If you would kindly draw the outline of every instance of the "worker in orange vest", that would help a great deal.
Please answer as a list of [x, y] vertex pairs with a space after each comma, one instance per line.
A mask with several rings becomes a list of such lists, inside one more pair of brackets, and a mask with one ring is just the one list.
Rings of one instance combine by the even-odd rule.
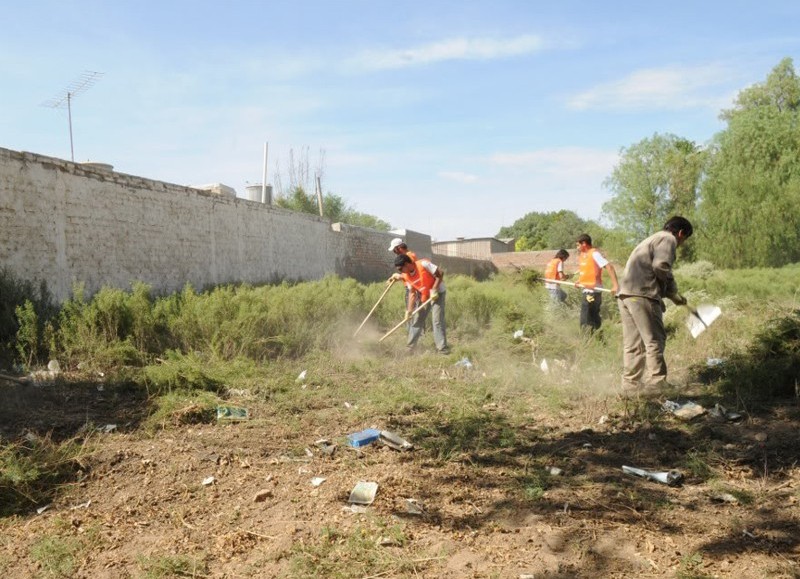
[[[412, 262], [416, 262], [418, 259], [417, 254], [409, 250], [407, 245], [402, 238], [395, 238], [390, 242], [389, 251], [395, 254], [395, 256], [408, 255]], [[387, 283], [394, 281], [401, 281], [401, 275], [395, 272], [387, 281]], [[406, 285], [405, 298], [407, 302], [409, 294], [409, 290]]]
[[395, 238], [390, 242], [389, 251], [394, 253], [396, 255], [408, 255], [412, 261], [417, 261], [417, 255], [409, 250], [407, 245], [402, 238]]
[[[412, 261], [408, 255], [402, 254], [396, 257], [394, 264], [409, 290], [409, 294], [406, 303], [406, 316], [410, 321], [407, 344], [408, 349], [413, 348], [422, 334], [429, 310], [432, 315], [433, 337], [437, 351], [442, 354], [450, 354], [446, 336], [445, 309], [446, 290], [443, 281], [443, 273], [441, 269], [426, 259]], [[416, 304], [426, 302], [430, 297], [431, 303], [417, 312], [412, 318], [411, 313], [416, 309]]]
[[[556, 253], [554, 258], [547, 264], [544, 276], [545, 280], [555, 280], [562, 281], [566, 279], [563, 268], [564, 261], [569, 258], [569, 253], [563, 248]], [[558, 284], [545, 282], [545, 287], [549, 292], [554, 302], [559, 303], [563, 303], [566, 299], [566, 294]]]
[[601, 327], [601, 318], [600, 311], [602, 303], [602, 293], [597, 289], [602, 287], [602, 272], [605, 268], [612, 281], [611, 294], [617, 294], [619, 287], [616, 272], [613, 266], [597, 249], [592, 246], [592, 238], [587, 234], [581, 234], [576, 241], [579, 252], [578, 261], [578, 280], [575, 285], [582, 290], [582, 295], [580, 319], [580, 327], [592, 333]]

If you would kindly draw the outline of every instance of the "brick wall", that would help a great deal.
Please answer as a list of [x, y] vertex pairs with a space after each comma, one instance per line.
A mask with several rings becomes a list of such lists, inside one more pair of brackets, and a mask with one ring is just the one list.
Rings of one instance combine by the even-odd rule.
[[250, 201], [33, 154], [0, 148], [0, 263], [22, 279], [34, 281], [44, 280], [57, 299], [67, 299], [75, 282], [84, 283], [89, 294], [106, 285], [127, 289], [135, 281], [147, 282], [158, 292], [172, 292], [191, 282], [197, 288], [229, 282], [267, 283], [282, 280], [315, 280], [331, 273], [367, 282], [385, 279], [392, 271], [392, 256], [386, 249], [394, 235], [363, 228], [334, 224], [317, 216], [292, 212]]

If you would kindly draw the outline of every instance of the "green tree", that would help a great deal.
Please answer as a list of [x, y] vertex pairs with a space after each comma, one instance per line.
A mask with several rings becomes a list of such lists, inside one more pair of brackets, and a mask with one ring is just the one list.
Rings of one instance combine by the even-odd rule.
[[[323, 196], [323, 216], [334, 222], [340, 222], [385, 231], [392, 229], [390, 224], [374, 216], [359, 212], [349, 206], [340, 196], [329, 193]], [[280, 195], [275, 199], [275, 204], [282, 208], [310, 214], [319, 215], [319, 207], [316, 195], [307, 193], [302, 186], [296, 186], [290, 190], [287, 195]]]
[[739, 93], [733, 108], [722, 112], [721, 119], [727, 122], [727, 127], [715, 137], [713, 155], [708, 167], [701, 194], [700, 214], [703, 232], [712, 241], [698, 248], [699, 256], [726, 267], [777, 267], [800, 260], [800, 81], [790, 58], [785, 58], [773, 69], [764, 83], [756, 84]]
[[574, 212], [567, 210], [546, 213], [531, 212], [516, 221], [510, 226], [502, 227], [496, 237], [505, 238], [512, 237], [517, 239], [515, 246], [516, 251], [529, 251], [564, 248], [570, 249], [574, 246], [576, 237], [588, 230], [599, 227], [578, 217]]
[[604, 212], [610, 222], [627, 236], [631, 242], [641, 240], [659, 230], [671, 215], [682, 215], [690, 219], [694, 216], [706, 153], [692, 141], [671, 134], [655, 135], [621, 150], [621, 159], [611, 175], [603, 183], [612, 193], [612, 197], [603, 207]]

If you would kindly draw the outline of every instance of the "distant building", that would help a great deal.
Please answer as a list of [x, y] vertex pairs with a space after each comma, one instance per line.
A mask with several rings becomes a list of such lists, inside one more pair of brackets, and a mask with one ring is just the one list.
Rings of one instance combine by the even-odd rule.
[[491, 260], [493, 254], [514, 252], [514, 240], [502, 240], [491, 237], [486, 238], [475, 238], [471, 239], [457, 238], [456, 240], [431, 243], [432, 252], [436, 255], [442, 255], [452, 257], [457, 257], [470, 259]]

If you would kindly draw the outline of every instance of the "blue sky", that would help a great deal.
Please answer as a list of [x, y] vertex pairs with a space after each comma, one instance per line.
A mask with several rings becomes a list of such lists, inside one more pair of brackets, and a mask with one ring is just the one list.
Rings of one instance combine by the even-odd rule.
[[617, 161], [620, 150], [656, 133], [672, 133], [705, 144], [723, 127], [717, 117], [741, 89], [763, 80], [784, 56], [800, 67], [800, 3], [795, 0], [631, 2], [507, 0], [480, 1], [395, 0], [151, 1], [31, 0], [5, 3], [0, 48], [0, 147], [70, 159], [67, 111], [39, 106], [62, 92], [88, 69], [105, 75], [71, 103], [76, 161], [110, 162], [120, 172], [186, 185], [224, 182], [244, 197], [246, 184], [261, 183], [264, 141], [269, 143], [268, 181], [289, 185], [289, 157], [307, 160], [311, 172], [322, 166], [323, 191], [339, 195], [358, 210], [378, 216], [396, 227], [424, 232], [439, 240], [491, 236], [531, 211], [573, 210], [584, 218], [598, 219], [610, 193], [601, 185]]

